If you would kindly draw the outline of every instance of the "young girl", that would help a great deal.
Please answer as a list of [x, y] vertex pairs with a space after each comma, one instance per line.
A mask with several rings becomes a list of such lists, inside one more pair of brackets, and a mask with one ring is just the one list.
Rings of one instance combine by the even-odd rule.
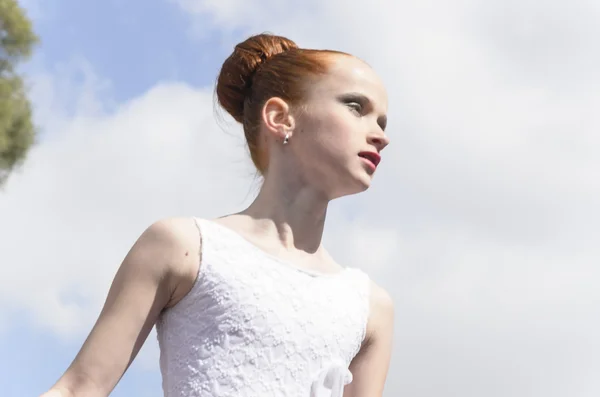
[[366, 63], [348, 54], [334, 51], [300, 49], [292, 40], [262, 33], [239, 44], [222, 66], [216, 89], [219, 104], [242, 124], [253, 162], [265, 180], [255, 201], [245, 211], [211, 220], [193, 217], [162, 219], [148, 227], [129, 251], [116, 275], [99, 318], [71, 366], [44, 397], [85, 397], [108, 396], [136, 355], [154, 324], [157, 328], [164, 395], [168, 397], [279, 396], [373, 397], [382, 395], [391, 353], [393, 312], [390, 296], [359, 270], [338, 265], [321, 244], [328, 203], [333, 199], [367, 190], [380, 162], [380, 154], [390, 141], [384, 132], [386, 125], [387, 95], [381, 81]]

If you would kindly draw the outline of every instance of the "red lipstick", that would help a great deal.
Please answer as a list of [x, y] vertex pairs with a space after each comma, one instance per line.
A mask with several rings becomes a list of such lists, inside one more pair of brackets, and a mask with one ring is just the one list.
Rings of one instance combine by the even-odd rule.
[[358, 156], [366, 160], [367, 162], [371, 164], [373, 169], [376, 169], [381, 160], [381, 157], [378, 153], [374, 152], [360, 152]]

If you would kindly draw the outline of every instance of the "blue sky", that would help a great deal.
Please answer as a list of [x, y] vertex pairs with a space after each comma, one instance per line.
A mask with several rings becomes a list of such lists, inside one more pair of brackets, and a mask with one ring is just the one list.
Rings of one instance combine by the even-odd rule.
[[76, 56], [82, 56], [92, 64], [99, 75], [109, 79], [113, 85], [115, 99], [122, 101], [140, 94], [154, 85], [157, 81], [170, 80], [183, 80], [193, 85], [211, 84], [223, 55], [213, 43], [217, 39], [218, 31], [206, 32], [206, 37], [201, 38], [190, 33], [189, 16], [171, 2], [156, 0], [144, 1], [138, 0], [130, 1], [82, 2], [73, 0], [52, 3], [44, 16], [36, 21], [35, 27], [43, 41], [36, 55], [49, 69]]
[[[7, 332], [3, 333], [0, 339], [0, 370], [3, 374], [0, 380], [0, 386], [7, 396], [37, 396], [56, 381], [71, 362], [83, 341], [79, 337], [68, 341], [56, 338], [53, 334], [32, 325], [30, 321], [22, 316], [15, 315], [11, 317], [11, 323]], [[160, 377], [156, 369], [133, 367], [126, 374], [115, 390], [113, 396], [160, 396]]]
[[[197, 86], [210, 85], [214, 81], [222, 55], [221, 50], [212, 44], [219, 32], [207, 32], [207, 37], [199, 38], [190, 34], [189, 17], [178, 7], [171, 3], [159, 0], [105, 1], [88, 1], [66, 0], [39, 4], [41, 15], [34, 15], [34, 27], [41, 39], [41, 44], [37, 49], [31, 63], [24, 68], [54, 70], [80, 56], [92, 64], [96, 73], [112, 82], [108, 94], [116, 102], [122, 102], [142, 94], [160, 81], [178, 80]], [[27, 312], [10, 316], [10, 324], [0, 333], [0, 388], [6, 396], [35, 396], [54, 383], [71, 362], [86, 336], [82, 334], [68, 340], [60, 338], [33, 323]], [[157, 365], [152, 368], [135, 365], [128, 371], [113, 393], [114, 396], [160, 396], [160, 379]]]
[[[252, 199], [254, 176], [239, 126], [214, 120], [212, 85], [222, 61], [247, 34], [269, 31], [288, 36], [304, 47], [342, 49], [366, 59], [384, 79], [390, 98], [388, 133], [392, 137], [372, 187], [364, 194], [331, 203], [324, 239], [330, 253], [343, 265], [360, 267], [391, 293], [396, 306], [395, 343], [385, 396], [540, 397], [595, 397], [600, 395], [600, 349], [596, 339], [600, 331], [599, 215], [600, 81], [599, 25], [600, 7], [589, 0], [572, 0], [567, 8], [561, 1], [514, 0], [424, 1], [419, 2], [339, 0], [297, 2], [273, 0], [135, 0], [127, 1], [25, 0], [43, 43], [26, 67], [41, 141], [0, 195], [0, 241], [7, 242], [0, 250], [0, 389], [5, 396], [34, 396], [48, 388], [68, 366], [93, 325], [118, 264], [143, 229], [158, 218], [176, 215], [213, 217], [239, 210]], [[155, 338], [154, 333], [112, 396], [161, 396]]]

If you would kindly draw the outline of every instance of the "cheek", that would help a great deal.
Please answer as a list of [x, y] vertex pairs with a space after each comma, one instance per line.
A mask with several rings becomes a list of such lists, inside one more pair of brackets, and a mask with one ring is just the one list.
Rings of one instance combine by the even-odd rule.
[[321, 135], [322, 144], [331, 154], [331, 155], [339, 160], [347, 157], [358, 149], [359, 130], [356, 122], [349, 117], [330, 117]]
[[315, 117], [311, 122], [310, 128], [306, 130], [311, 132], [316, 143], [328, 147], [332, 145], [339, 147], [343, 146], [353, 140], [356, 135], [357, 125], [356, 121], [352, 119], [353, 115], [342, 113], [345, 109], [340, 110], [336, 109], [336, 111], [332, 111], [324, 114], [319, 114], [320, 117]]
[[304, 155], [301, 160], [304, 164], [302, 165], [312, 174], [316, 173], [320, 176], [325, 177], [333, 173], [338, 173], [347, 168], [351, 157], [355, 156], [356, 152], [355, 144], [350, 140], [345, 131], [339, 129], [339, 124], [331, 124], [329, 129], [323, 129], [313, 136], [308, 147], [302, 147]]
[[297, 154], [304, 167], [311, 169], [318, 165], [322, 171], [332, 168], [336, 169], [346, 166], [349, 158], [354, 156], [361, 148], [358, 141], [360, 133], [359, 124], [352, 114], [344, 114], [345, 109], [336, 109], [330, 112], [325, 111], [315, 112], [309, 119], [305, 119], [299, 127], [298, 150]]

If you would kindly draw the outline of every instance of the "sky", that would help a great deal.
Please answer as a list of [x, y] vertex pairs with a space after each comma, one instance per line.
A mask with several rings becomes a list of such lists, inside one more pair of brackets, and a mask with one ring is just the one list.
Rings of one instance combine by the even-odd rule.
[[[117, 267], [137, 237], [152, 221], [169, 216], [215, 217], [240, 210], [251, 201], [258, 187], [238, 125], [214, 109], [213, 86], [220, 65], [236, 44], [252, 34], [268, 31], [290, 37], [302, 47], [339, 49], [365, 59], [381, 75], [390, 96], [388, 132], [391, 141], [369, 191], [332, 202], [325, 232], [325, 244], [339, 263], [364, 269], [391, 294], [395, 304], [394, 350], [384, 396], [541, 397], [595, 397], [600, 395], [600, 265], [600, 155], [600, 82], [599, 7], [596, 1], [472, 0], [445, 1], [339, 0], [294, 2], [275, 0], [117, 0], [95, 1], [22, 0], [42, 41], [30, 63], [24, 65], [40, 139], [25, 163], [0, 193], [0, 386], [6, 396], [35, 396], [47, 389], [69, 365], [97, 317]], [[111, 396], [161, 396], [156, 337], [154, 331]]]

